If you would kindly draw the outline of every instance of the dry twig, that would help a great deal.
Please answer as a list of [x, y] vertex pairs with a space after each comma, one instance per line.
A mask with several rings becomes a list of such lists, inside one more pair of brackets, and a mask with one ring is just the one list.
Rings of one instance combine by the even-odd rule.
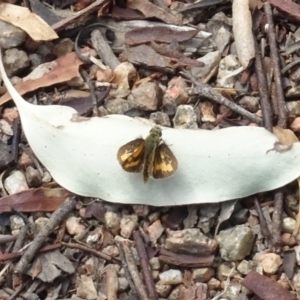
[[274, 78], [276, 87], [278, 107], [279, 110], [278, 121], [277, 125], [282, 128], [286, 128], [286, 116], [285, 99], [282, 85], [282, 81], [280, 67], [280, 63], [278, 51], [277, 47], [276, 38], [271, 6], [267, 1], [264, 5], [264, 12], [265, 12], [268, 24], [268, 30], [267, 30], [271, 56], [273, 69], [274, 69]]
[[133, 235], [135, 242], [136, 247], [139, 257], [139, 259], [145, 283], [149, 296], [150, 299], [154, 300], [158, 300], [158, 296], [156, 290], [150, 267], [148, 262], [149, 260], [146, 252], [141, 234], [139, 231], [135, 231]]
[[145, 288], [141, 279], [139, 275], [138, 269], [135, 263], [135, 262], [131, 248], [127, 241], [126, 241], [121, 242], [121, 243], [124, 253], [124, 254], [130, 274], [135, 286], [135, 288], [139, 296], [140, 300], [150, 300], [147, 295]]
[[70, 212], [75, 208], [76, 201], [74, 196], [74, 198], [68, 199], [52, 214], [50, 218], [46, 224], [37, 235], [18, 263], [15, 269], [15, 272], [20, 273], [24, 273], [28, 265], [32, 260], [35, 256], [46, 239], [55, 228], [66, 216]]
[[245, 109], [233, 102], [224, 97], [220, 94], [219, 93], [214, 91], [209, 85], [202, 83], [198, 82], [190, 73], [185, 72], [181, 72], [182, 75], [192, 81], [196, 86], [195, 88], [190, 91], [190, 94], [195, 95], [195, 94], [209, 99], [220, 104], [225, 106], [231, 109], [231, 110], [260, 125], [262, 125], [262, 119], [256, 115], [251, 113]]

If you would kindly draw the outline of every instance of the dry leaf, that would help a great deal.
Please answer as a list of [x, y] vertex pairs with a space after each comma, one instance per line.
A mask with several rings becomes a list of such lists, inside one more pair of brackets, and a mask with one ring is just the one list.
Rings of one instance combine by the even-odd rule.
[[35, 41], [48, 41], [53, 40], [58, 38], [58, 36], [54, 30], [42, 19], [37, 15], [33, 13], [27, 8], [7, 3], [2, 3], [4, 4], [0, 4], [0, 20], [12, 24], [17, 27], [21, 28], [23, 30]]
[[50, 189], [45, 189], [42, 188], [38, 189], [32, 189], [28, 190], [1, 198], [0, 203], [0, 212], [9, 212], [13, 208], [18, 211], [23, 212], [38, 212], [36, 211], [52, 212], [59, 208], [71, 194], [71, 193], [66, 190], [62, 188]]
[[182, 21], [181, 20], [165, 10], [146, 0], [131, 0], [127, 1], [127, 7], [130, 8], [137, 10], [143, 13], [145, 17], [149, 18], [153, 18], [153, 17], [165, 22], [166, 23], [176, 25], [182, 25]]
[[300, 6], [291, 0], [267, 0], [267, 2], [271, 4], [279, 10], [285, 13], [290, 17], [292, 17], [299, 21], [300, 21]]
[[299, 142], [298, 138], [297, 137], [294, 133], [294, 132], [289, 129], [284, 129], [280, 127], [273, 127], [273, 132], [277, 137], [281, 145], [289, 146], [293, 144], [294, 143]]
[[188, 31], [183, 31], [179, 32], [171, 29], [173, 28], [160, 27], [158, 26], [153, 28], [146, 27], [142, 28], [137, 28], [127, 32], [125, 35], [125, 43], [129, 45], [136, 45], [145, 43], [153, 41], [155, 42], [170, 43], [174, 41], [179, 42], [186, 41], [192, 39], [200, 30], [192, 29]]
[[[75, 52], [73, 52], [58, 58], [54, 61], [47, 63], [42, 64], [35, 69], [26, 77], [15, 85], [15, 88], [20, 95], [39, 89], [38, 88], [50, 86], [54, 84], [65, 82], [80, 76], [79, 70], [79, 66], [83, 64], [83, 63], [77, 56]], [[11, 99], [10, 93], [5, 93], [0, 99], [0, 105], [2, 105]]]

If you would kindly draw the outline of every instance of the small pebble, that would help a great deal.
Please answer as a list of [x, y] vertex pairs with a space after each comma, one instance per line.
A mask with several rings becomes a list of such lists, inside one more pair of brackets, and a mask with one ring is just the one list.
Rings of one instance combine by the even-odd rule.
[[26, 175], [27, 182], [30, 187], [37, 187], [41, 185], [41, 179], [39, 171], [31, 166], [28, 166], [26, 169], [25, 175]]
[[196, 129], [198, 128], [197, 121], [197, 117], [195, 112], [192, 106], [188, 105], [179, 105], [177, 109], [174, 118], [173, 117], [174, 128], [181, 129]]
[[24, 175], [21, 171], [13, 171], [4, 181], [4, 186], [9, 195], [13, 194], [24, 191], [24, 190], [28, 190], [29, 188], [27, 184], [26, 179]]
[[165, 228], [162, 225], [160, 220], [157, 220], [149, 226], [147, 227], [147, 231], [149, 235], [151, 242], [155, 244], [156, 243], [158, 238], [161, 236], [164, 231]]
[[74, 216], [70, 216], [66, 221], [66, 229], [70, 235], [77, 235], [75, 236], [82, 234], [85, 230], [86, 229], [84, 225], [80, 223], [81, 218], [77, 218]]
[[123, 216], [120, 222], [121, 232], [120, 230], [120, 235], [124, 237], [125, 238], [130, 238], [134, 230], [137, 228], [138, 224], [138, 219], [137, 215], [127, 215]]
[[294, 230], [296, 225], [296, 220], [290, 217], [287, 217], [283, 219], [282, 230], [284, 232], [289, 233], [293, 233]]
[[214, 269], [212, 268], [206, 267], [208, 268], [202, 268], [194, 269], [192, 273], [193, 279], [196, 282], [203, 282], [201, 283], [208, 282], [214, 275]]
[[262, 265], [263, 269], [264, 272], [269, 275], [274, 274], [278, 271], [279, 268], [282, 264], [282, 260], [280, 256], [274, 253], [268, 253], [259, 257], [258, 262]]
[[163, 282], [158, 281], [155, 285], [156, 290], [159, 296], [162, 296], [160, 297], [166, 298], [169, 294], [172, 288], [172, 286], [167, 284], [161, 283]]
[[297, 244], [297, 241], [295, 237], [290, 233], [283, 233], [281, 236], [281, 240], [283, 245], [286, 246], [293, 246]]
[[15, 48], [13, 48], [5, 51], [3, 57], [3, 63], [8, 77], [19, 74], [22, 71], [30, 65], [30, 61], [28, 55], [23, 50], [19, 50]]
[[144, 217], [148, 216], [150, 209], [151, 208], [147, 205], [141, 205], [136, 204], [132, 205], [133, 210], [137, 216]]
[[120, 227], [120, 218], [117, 213], [112, 212], [108, 211], [105, 214], [104, 218], [105, 220], [105, 224], [106, 228], [112, 232], [113, 233], [117, 233], [119, 231]]
[[36, 226], [36, 228], [35, 228], [37, 231], [38, 232], [43, 228], [44, 228], [47, 223], [49, 219], [45, 217], [39, 217], [39, 218], [34, 221], [34, 222]]
[[160, 261], [158, 258], [159, 257], [153, 257], [149, 260], [149, 264], [152, 270], [159, 270], [161, 266]]
[[58, 57], [65, 55], [72, 52], [74, 49], [74, 42], [69, 38], [63, 38], [65, 39], [60, 39], [58, 43], [53, 47], [52, 53]]
[[155, 124], [166, 127], [170, 127], [171, 126], [171, 122], [169, 117], [166, 113], [158, 111], [150, 114], [150, 120], [153, 120]]
[[21, 217], [16, 215], [12, 215], [11, 217], [10, 215], [10, 227], [11, 231], [18, 230], [25, 226], [25, 222], [24, 221]]
[[182, 277], [182, 273], [178, 270], [172, 269], [162, 272], [159, 276], [161, 284], [174, 285], [181, 283], [183, 279]]
[[131, 95], [133, 96], [134, 106], [144, 111], [154, 111], [158, 109], [156, 108], [160, 105], [162, 97], [162, 92], [160, 88], [157, 83], [158, 82], [143, 82], [137, 87], [132, 89]]

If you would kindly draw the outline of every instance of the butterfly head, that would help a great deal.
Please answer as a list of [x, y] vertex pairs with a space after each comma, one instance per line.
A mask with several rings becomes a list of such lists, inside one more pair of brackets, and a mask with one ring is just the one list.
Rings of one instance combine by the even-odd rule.
[[150, 131], [150, 135], [154, 135], [160, 137], [162, 136], [162, 132], [160, 127], [158, 126], [154, 126]]

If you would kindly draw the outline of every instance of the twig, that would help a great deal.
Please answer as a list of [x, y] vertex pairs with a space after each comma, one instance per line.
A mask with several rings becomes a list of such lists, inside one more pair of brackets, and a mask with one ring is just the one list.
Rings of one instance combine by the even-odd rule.
[[26, 238], [28, 227], [28, 225], [23, 226], [20, 230], [20, 231], [16, 241], [12, 252], [18, 252], [23, 246]]
[[297, 236], [300, 228], [300, 178], [298, 178], [298, 187], [299, 191], [298, 189], [299, 206], [298, 213], [296, 217], [296, 225], [293, 231], [293, 236]]
[[142, 281], [139, 275], [137, 266], [136, 266], [131, 248], [127, 241], [122, 241], [121, 243], [130, 274], [135, 286], [137, 292], [139, 296], [140, 300], [149, 300]]
[[205, 97], [209, 99], [225, 106], [229, 108], [233, 111], [239, 114], [260, 125], [262, 125], [262, 119], [256, 115], [251, 113], [245, 109], [233, 102], [224, 97], [220, 94], [212, 89], [209, 85], [202, 83], [198, 82], [190, 73], [186, 72], [180, 72], [182, 75], [192, 81], [196, 86], [196, 87], [189, 92], [193, 95], [196, 94], [200, 96]]
[[278, 249], [281, 245], [281, 237], [282, 221], [283, 201], [283, 194], [281, 191], [277, 191], [275, 195], [274, 204], [274, 209], [272, 217], [272, 244], [274, 248], [274, 252], [278, 252], [279, 249]]
[[[14, 259], [22, 256], [25, 252], [26, 251], [20, 251], [18, 252], [8, 253], [0, 254], [0, 260], [1, 262]], [[37, 252], [41, 253], [51, 251], [57, 249], [61, 247], [61, 245], [59, 244], [52, 244], [54, 245], [49, 245], [42, 248]]]
[[95, 85], [94, 81], [92, 81], [89, 77], [88, 73], [84, 70], [82, 68], [81, 73], [82, 77], [83, 77], [87, 84], [89, 88], [91, 95], [93, 107], [93, 116], [98, 116], [97, 97], [96, 99], [95, 89]]
[[18, 237], [13, 248], [12, 252], [18, 252], [23, 246], [24, 242], [26, 238], [27, 232], [29, 226], [29, 222], [27, 216], [23, 214], [23, 213], [16, 210], [15, 208], [11, 207], [11, 211], [16, 214], [20, 217], [21, 217], [25, 224], [20, 230]]
[[106, 273], [106, 283], [107, 299], [110, 300], [117, 300], [118, 298], [117, 294], [118, 290], [118, 279], [116, 269], [112, 266], [109, 268], [107, 268]]
[[135, 231], [133, 235], [137, 251], [139, 258], [140, 264], [144, 279], [145, 283], [149, 296], [150, 299], [154, 300], [158, 300], [158, 296], [156, 290], [150, 267], [148, 262], [149, 260], [146, 252], [141, 234], [139, 231]]
[[22, 298], [29, 299], [30, 295], [32, 295], [37, 289], [38, 288], [41, 286], [42, 282], [42, 281], [36, 278], [35, 279], [30, 286], [22, 296], [24, 297]]
[[80, 19], [85, 17], [83, 16], [86, 16], [93, 13], [93, 12], [98, 11], [100, 6], [104, 7], [107, 2], [106, 0], [97, 0], [92, 3], [92, 4], [73, 15], [71, 17], [65, 18], [62, 20], [52, 25], [51, 28], [57, 32], [58, 32], [71, 25], [77, 22], [79, 18]]
[[255, 197], [254, 202], [256, 210], [257, 211], [260, 224], [261, 234], [262, 232], [263, 237], [269, 241], [270, 241], [271, 235], [266, 221], [264, 216], [259, 202], [258, 201], [257, 197]]
[[136, 297], [136, 298], [138, 297], [136, 289], [131, 277], [128, 267], [127, 261], [126, 260], [124, 251], [120, 242], [117, 242], [118, 247], [120, 255], [120, 257], [122, 264], [123, 270], [124, 268], [125, 275], [128, 281], [129, 285], [131, 289], [131, 291]]
[[0, 234], [0, 245], [3, 244], [5, 244], [9, 242], [14, 241], [17, 239], [17, 236], [8, 235], [4, 235]]
[[270, 102], [270, 94], [266, 76], [262, 61], [262, 59], [258, 45], [256, 39], [255, 42], [255, 48], [256, 52], [255, 63], [255, 70], [258, 82], [259, 82], [258, 87], [260, 98], [260, 102], [262, 111], [264, 127], [271, 132], [272, 132], [273, 122], [273, 115]]
[[277, 95], [278, 109], [279, 107], [278, 121], [277, 125], [282, 128], [286, 128], [286, 116], [285, 99], [282, 85], [282, 81], [280, 67], [280, 63], [276, 40], [272, 11], [270, 3], [266, 2], [264, 5], [264, 11], [267, 19], [268, 25], [268, 31], [267, 29], [269, 43], [270, 47], [270, 51], [273, 69], [274, 71], [274, 79], [276, 87]]
[[16, 298], [21, 292], [25, 287], [27, 285], [28, 281], [26, 283], [25, 281], [22, 285], [21, 284], [18, 288], [11, 296], [8, 300], [12, 300], [16, 299]]
[[12, 146], [11, 144], [12, 152], [12, 156], [15, 163], [17, 163], [19, 154], [19, 146], [21, 134], [21, 127], [20, 118], [15, 118], [17, 119], [14, 119], [12, 127], [13, 131]]
[[110, 47], [105, 38], [104, 38], [99, 30], [94, 30], [91, 35], [91, 41], [92, 43], [94, 48], [98, 54], [103, 63], [107, 65], [113, 70], [120, 64], [119, 60], [117, 58]]
[[292, 62], [288, 64], [284, 67], [282, 68], [281, 73], [283, 74], [287, 72], [289, 70], [295, 66], [300, 63], [300, 59], [298, 59], [300, 58], [296, 59]]
[[90, 253], [99, 258], [101, 258], [110, 261], [112, 258], [108, 255], [104, 253], [98, 251], [87, 246], [79, 244], [71, 243], [60, 242], [60, 244], [66, 247], [74, 249], [78, 249], [88, 253]]
[[48, 221], [44, 227], [40, 231], [35, 238], [30, 246], [26, 251], [18, 263], [15, 269], [15, 272], [20, 273], [24, 273], [28, 265], [33, 259], [45, 240], [51, 233], [57, 225], [59, 225], [69, 212], [71, 212], [75, 207], [76, 202], [75, 198], [68, 199], [53, 213]]

